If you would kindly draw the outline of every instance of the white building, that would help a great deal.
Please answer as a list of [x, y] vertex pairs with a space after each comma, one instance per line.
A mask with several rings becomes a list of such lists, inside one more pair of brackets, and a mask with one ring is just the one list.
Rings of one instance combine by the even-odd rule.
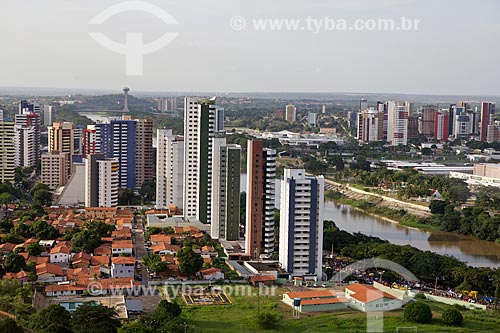
[[308, 112], [308, 126], [311, 127], [316, 127], [317, 121], [317, 113]]
[[52, 125], [53, 119], [52, 121], [52, 116], [55, 109], [53, 106], [48, 105], [44, 105], [43, 117], [45, 126], [49, 126]]
[[387, 132], [387, 140], [390, 144], [394, 146], [401, 145], [407, 145], [408, 135], [408, 118], [410, 114], [411, 107], [409, 102], [402, 102], [388, 101], [387, 104], [388, 109]]
[[184, 101], [184, 180], [183, 211], [185, 220], [195, 218], [203, 223], [209, 223], [211, 220], [211, 210], [212, 170], [212, 139], [215, 134], [215, 121], [216, 112], [215, 97], [210, 99], [201, 99], [197, 97], [186, 97]]
[[315, 276], [318, 280], [322, 280], [323, 219], [324, 197], [324, 176], [306, 176], [304, 169], [285, 169], [281, 185], [279, 253], [279, 261], [283, 269], [295, 276]]
[[100, 154], [89, 154], [85, 160], [85, 207], [116, 207], [118, 204], [118, 160], [111, 158], [104, 158], [104, 155]]
[[213, 162], [212, 175], [213, 187], [211, 205], [212, 218], [211, 223], [211, 237], [215, 239], [235, 240], [239, 240], [240, 210], [240, 181], [241, 147], [238, 145], [226, 145], [226, 138], [213, 138]]
[[40, 109], [33, 104], [24, 101], [19, 104], [19, 114], [15, 114], [15, 146], [16, 150], [15, 161], [16, 166], [31, 167], [36, 167], [40, 157], [40, 115], [34, 111]]
[[125, 257], [121, 256], [112, 258], [111, 273], [111, 278], [125, 278], [129, 277], [133, 278], [134, 274], [135, 258], [133, 257]]
[[157, 157], [156, 188], [156, 208], [166, 208], [172, 204], [177, 207], [181, 208], [183, 204], [184, 161], [184, 140], [182, 136], [174, 136], [171, 129], [158, 129], [157, 134]]
[[15, 159], [16, 151], [14, 143], [15, 132], [14, 127], [15, 126], [13, 122], [4, 122], [2, 118], [0, 118], [0, 182], [13, 182], [15, 179]]

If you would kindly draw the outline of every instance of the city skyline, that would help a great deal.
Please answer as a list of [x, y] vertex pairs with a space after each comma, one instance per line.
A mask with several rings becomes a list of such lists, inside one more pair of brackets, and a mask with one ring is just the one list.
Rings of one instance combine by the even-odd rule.
[[[367, 0], [330, 2], [324, 1], [294, 1], [294, 6], [283, 7], [277, 4], [259, 3], [231, 5], [225, 1], [212, 8], [199, 7], [200, 1], [168, 2], [153, 0], [147, 2], [161, 8], [175, 18], [178, 24], [168, 25], [147, 13], [121, 13], [98, 27], [87, 24], [93, 17], [118, 1], [89, 1], [84, 4], [61, 0], [48, 3], [6, 1], [3, 5], [6, 12], [12, 12], [0, 24], [3, 29], [13, 33], [3, 35], [0, 40], [8, 51], [2, 54], [1, 66], [3, 74], [2, 87], [62, 87], [76, 89], [111, 89], [117, 86], [133, 86], [136, 91], [209, 91], [232, 92], [335, 92], [494, 95], [498, 95], [500, 86], [495, 86], [494, 79], [500, 72], [495, 63], [496, 46], [491, 41], [491, 36], [499, 33], [499, 26], [492, 22], [500, 4], [493, 1], [483, 1], [480, 7], [468, 1], [378, 1], [376, 6]], [[251, 25], [253, 19], [321, 19], [326, 17], [339, 20], [417, 18], [420, 22], [418, 31], [321, 31], [317, 33], [296, 29], [292, 31], [256, 31]], [[88, 34], [93, 31], [100, 31], [111, 39], [121, 43], [127, 30], [143, 32], [145, 41], [152, 41], [165, 31], [179, 34], [173, 42], [157, 52], [144, 57], [144, 74], [139, 77], [125, 76], [125, 57], [107, 50], [96, 43]], [[190, 80], [183, 74], [188, 68], [201, 75], [219, 77], [217, 87], [207, 82]], [[244, 17], [247, 22], [246, 29], [236, 30], [230, 24], [233, 17]], [[58, 20], [45, 20], [43, 25], [37, 24], [38, 17], [54, 17]], [[451, 17], [471, 17], [482, 17], [478, 20], [445, 19]], [[488, 52], [476, 51], [476, 45], [488, 45]], [[26, 52], [27, 45], [40, 52]], [[14, 19], [22, 14], [23, 25]], [[205, 50], [210, 51], [203, 57], [197, 56]], [[384, 80], [367, 80], [381, 76]], [[104, 72], [109, 73], [104, 77], [99, 76]]]

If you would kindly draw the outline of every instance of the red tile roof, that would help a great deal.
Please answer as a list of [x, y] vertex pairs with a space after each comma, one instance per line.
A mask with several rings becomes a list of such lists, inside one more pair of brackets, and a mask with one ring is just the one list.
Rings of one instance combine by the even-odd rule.
[[350, 285], [345, 288], [355, 294], [351, 294], [351, 297], [363, 303], [368, 303], [375, 300], [382, 298], [387, 298], [394, 299], [395, 297], [376, 288], [372, 286], [364, 285], [358, 283]]
[[332, 297], [336, 297], [336, 292], [333, 290], [316, 290], [312, 291], [292, 292], [285, 293], [291, 298], [302, 298], [300, 299], [309, 298], [317, 298], [326, 297], [330, 298]]
[[113, 257], [112, 259], [112, 263], [114, 264], [118, 264], [122, 265], [126, 264], [133, 265], [135, 264], [135, 258], [133, 257]]

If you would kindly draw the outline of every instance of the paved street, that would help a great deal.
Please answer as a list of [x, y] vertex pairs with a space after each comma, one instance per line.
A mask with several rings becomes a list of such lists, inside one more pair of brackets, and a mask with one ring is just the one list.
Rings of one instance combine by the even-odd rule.
[[142, 222], [142, 216], [136, 216], [137, 224], [137, 229], [132, 229], [136, 231], [135, 232], [134, 253], [137, 261], [141, 263], [142, 285], [148, 286], [148, 274], [146, 268], [142, 263], [142, 259], [146, 253], [145, 250], [145, 244], [144, 235], [145, 231]]

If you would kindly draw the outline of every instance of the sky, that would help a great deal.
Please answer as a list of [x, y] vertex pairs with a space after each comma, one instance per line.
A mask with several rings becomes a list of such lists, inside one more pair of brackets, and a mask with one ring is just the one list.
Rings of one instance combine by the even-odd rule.
[[[229, 92], [336, 92], [483, 95], [500, 95], [500, 45], [499, 1], [491, 0], [214, 0], [150, 0], [138, 2], [139, 7], [156, 6], [154, 14], [138, 10], [119, 13], [98, 24], [89, 24], [91, 20], [110, 6], [131, 3], [121, 0], [2, 0], [0, 22], [0, 87], [38, 87], [84, 89], [117, 89], [127, 85], [134, 91], [194, 92], [198, 91]], [[105, 48], [89, 35], [93, 32], [97, 32], [122, 45], [127, 33], [141, 32], [145, 43], [153, 42], [167, 33], [177, 33], [176, 37], [167, 45], [152, 53], [142, 56], [142, 75], [126, 75], [126, 56]], [[398, 27], [403, 17], [418, 23], [418, 30], [348, 30], [357, 19], [367, 24], [382, 19], [392, 19]], [[296, 28], [269, 29], [269, 22], [299, 22]], [[168, 16], [167, 23], [158, 15], [161, 11]], [[331, 22], [335, 22], [336, 30], [332, 28]]]

